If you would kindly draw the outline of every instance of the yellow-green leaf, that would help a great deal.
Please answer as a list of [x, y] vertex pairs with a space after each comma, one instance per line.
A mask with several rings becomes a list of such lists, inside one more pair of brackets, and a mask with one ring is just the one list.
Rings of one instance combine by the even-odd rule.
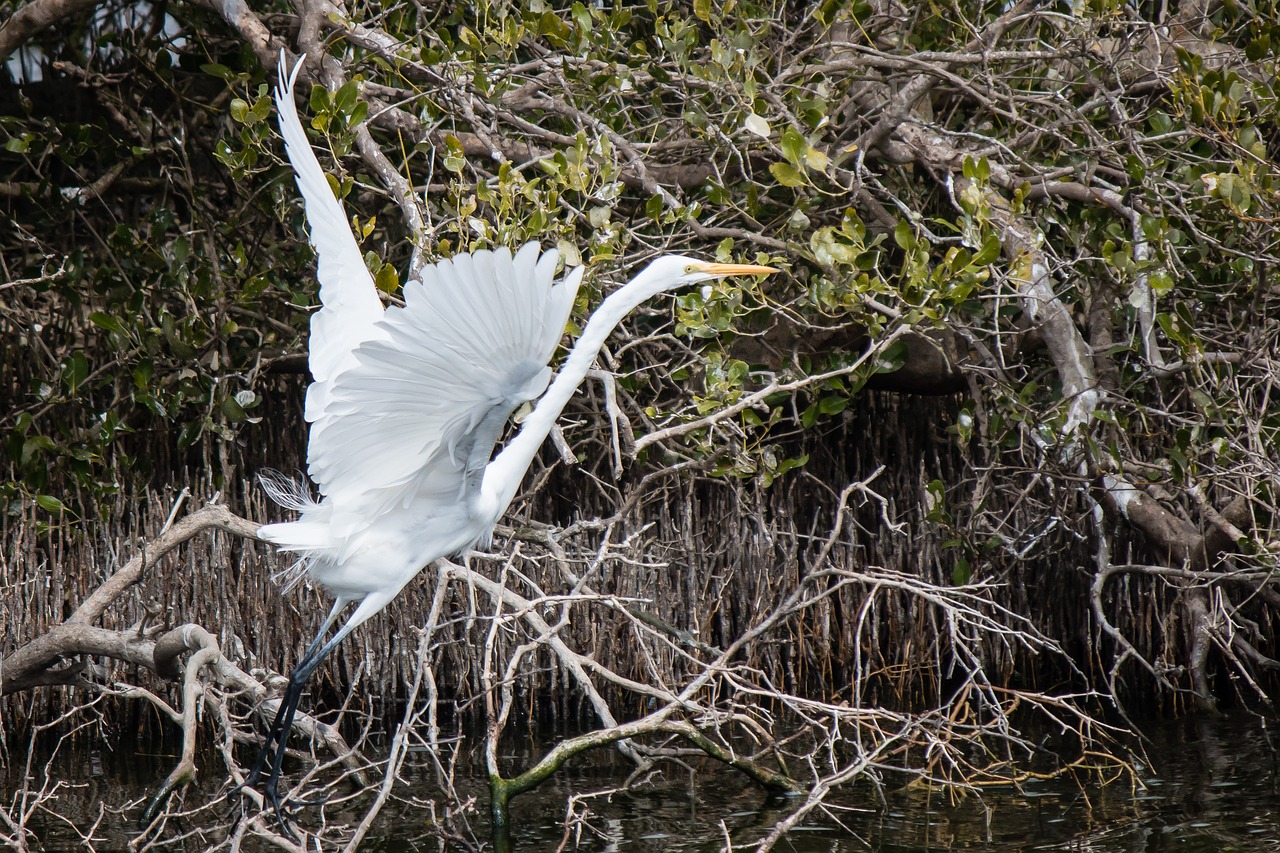
[[392, 264], [384, 264], [379, 270], [375, 277], [375, 284], [378, 290], [388, 293], [393, 293], [398, 289], [399, 285], [398, 274], [395, 268]]
[[776, 180], [781, 184], [788, 187], [796, 187], [804, 184], [804, 178], [798, 169], [789, 163], [777, 162], [770, 165], [769, 170]]
[[824, 173], [829, 163], [829, 157], [824, 153], [810, 146], [805, 155], [805, 164], [811, 169]]

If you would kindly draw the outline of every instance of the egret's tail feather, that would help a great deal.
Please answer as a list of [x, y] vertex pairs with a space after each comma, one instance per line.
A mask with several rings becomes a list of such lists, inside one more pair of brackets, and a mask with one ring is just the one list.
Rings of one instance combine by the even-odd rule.
[[308, 557], [302, 556], [284, 569], [272, 573], [271, 578], [280, 588], [283, 593], [287, 593], [300, 584], [307, 577]]
[[[297, 546], [311, 543], [296, 541], [296, 529], [301, 526], [295, 521], [280, 524], [266, 525], [258, 533], [284, 550], [302, 554], [297, 560], [287, 567], [272, 574], [272, 579], [285, 592], [292, 590], [307, 576], [307, 569], [313, 548]], [[302, 513], [315, 510], [319, 505], [312, 495], [304, 476], [290, 477], [278, 471], [269, 469], [259, 473], [258, 480], [268, 497], [283, 508]]]
[[267, 469], [259, 473], [258, 478], [260, 484], [268, 496], [281, 507], [298, 512], [304, 512], [320, 506], [311, 493], [310, 487], [303, 476], [290, 477], [279, 471]]

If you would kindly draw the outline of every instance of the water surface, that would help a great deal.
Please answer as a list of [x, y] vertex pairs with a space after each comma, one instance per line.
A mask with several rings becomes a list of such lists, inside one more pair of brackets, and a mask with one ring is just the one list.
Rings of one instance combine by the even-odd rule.
[[[1036, 781], [959, 798], [913, 790], [885, 791], [883, 803], [865, 786], [847, 789], [832, 799], [832, 814], [815, 813], [777, 849], [810, 853], [865, 850], [883, 853], [923, 853], [927, 851], [1115, 851], [1122, 853], [1280, 851], [1280, 785], [1277, 781], [1277, 757], [1267, 719], [1239, 715], [1220, 719], [1200, 718], [1148, 726], [1142, 751], [1133, 753], [1138, 782], [1076, 784], [1068, 780]], [[799, 801], [768, 796], [730, 770], [708, 763], [692, 778], [678, 770], [665, 773], [640, 790], [602, 794], [578, 802], [579, 820], [564, 849], [600, 851], [712, 851], [748, 845], [765, 836]], [[70, 786], [59, 794], [58, 811], [79, 821], [107, 806], [97, 850], [126, 850], [136, 812], [111, 816], [110, 809], [144, 797], [169, 772], [166, 755], [127, 756], [88, 749], [62, 756], [57, 766]], [[553, 851], [566, 841], [564, 818], [573, 795], [608, 790], [624, 780], [626, 768], [607, 753], [573, 765], [540, 788], [513, 801], [513, 839], [516, 851]], [[440, 849], [426, 828], [424, 812], [389, 803], [363, 849], [391, 853]], [[46, 851], [83, 851], [81, 839], [52, 818], [38, 822]], [[486, 833], [487, 797], [481, 775], [459, 781], [460, 791], [477, 796], [472, 828]], [[413, 788], [400, 793], [439, 800], [426, 770], [408, 773]], [[527, 766], [535, 749], [516, 749], [504, 757], [508, 774]], [[4, 780], [4, 802], [12, 803], [14, 781], [11, 767]], [[338, 820], [358, 821], [363, 804], [358, 804]]]

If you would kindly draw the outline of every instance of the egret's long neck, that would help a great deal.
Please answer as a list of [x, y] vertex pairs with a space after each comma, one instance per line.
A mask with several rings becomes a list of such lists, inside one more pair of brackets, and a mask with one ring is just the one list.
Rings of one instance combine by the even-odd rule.
[[567, 403], [583, 380], [608, 336], [622, 319], [641, 303], [663, 289], [647, 269], [626, 285], [605, 299], [593, 315], [553, 381], [530, 414], [525, 419], [519, 433], [510, 440], [504, 449], [486, 468], [481, 489], [478, 511], [492, 513], [495, 521], [503, 514], [515, 495], [528, 467]]

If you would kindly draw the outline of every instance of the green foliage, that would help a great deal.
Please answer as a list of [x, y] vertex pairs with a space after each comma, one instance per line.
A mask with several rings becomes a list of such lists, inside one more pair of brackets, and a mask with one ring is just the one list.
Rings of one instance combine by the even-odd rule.
[[[0, 118], [25, 145], [8, 146], [5, 165], [22, 191], [5, 210], [13, 236], [4, 247], [9, 276], [25, 281], [9, 303], [5, 359], [20, 380], [4, 423], [10, 478], [3, 490], [9, 501], [29, 500], [55, 518], [70, 518], [107, 510], [106, 498], [134, 478], [147, 479], [156, 466], [206, 455], [212, 445], [234, 441], [259, 418], [263, 362], [295, 346], [306, 316], [291, 306], [309, 304], [306, 244], [277, 224], [277, 210], [291, 190], [269, 149], [274, 143], [267, 86], [251, 81], [262, 72], [197, 61], [192, 55], [177, 66], [151, 67], [159, 92], [151, 104], [136, 90], [73, 90], [77, 119], [62, 119], [55, 102], [32, 99], [25, 112]], [[101, 196], [72, 191], [125, 166]], [[202, 106], [224, 84], [238, 94], [220, 105]], [[274, 179], [274, 192], [246, 192], [248, 182]], [[226, 171], [211, 171], [197, 159], [210, 153]], [[119, 116], [137, 116], [146, 126], [120, 126]], [[143, 146], [137, 137], [142, 130], [163, 141]], [[20, 129], [57, 128], [53, 135]]]
[[[1082, 322], [1115, 324], [1099, 348], [1140, 410], [1150, 372], [1136, 324], [1149, 303], [1161, 348], [1188, 365], [1222, 345], [1221, 332], [1266, 283], [1276, 192], [1275, 8], [1246, 12], [1228, 4], [1210, 12], [1205, 50], [1183, 49], [1160, 83], [1101, 97], [1098, 86], [1128, 85], [1125, 47], [1151, 30], [1118, 2], [1073, 3], [1073, 18], [1034, 13], [1016, 22], [980, 66], [966, 60], [940, 66], [928, 95], [901, 117], [964, 153], [941, 167], [908, 163], [902, 138], [894, 155], [860, 148], [892, 92], [943, 53], [966, 51], [1006, 10], [997, 4], [924, 5], [909, 21], [880, 17], [868, 3], [821, 3], [794, 9], [747, 1], [450, 4], [426, 16], [409, 4], [351, 5], [349, 20], [385, 34], [394, 50], [336, 37], [326, 48], [344, 74], [336, 90], [309, 88], [304, 119], [349, 212], [380, 291], [394, 298], [406, 274], [412, 236], [432, 255], [537, 239], [591, 269], [571, 331], [625, 268], [660, 250], [782, 265], [787, 274], [762, 283], [724, 281], [676, 295], [673, 312], [648, 309], [630, 322], [619, 368], [621, 387], [645, 401], [651, 423], [693, 425], [671, 445], [724, 473], [770, 481], [802, 463], [795, 431], [820, 431], [846, 414], [868, 382], [891, 376], [913, 357], [904, 338], [876, 351], [896, 330], [959, 335], [973, 351], [991, 354], [967, 427], [950, 432], [966, 453], [977, 435], [1001, 452], [1059, 441], [1066, 405], [1046, 355], [1017, 349], [1024, 316], [1016, 289], [1022, 261], [1008, 253], [994, 199], [1027, 220], [1054, 259], [1057, 294]], [[1, 161], [20, 190], [7, 211], [17, 235], [5, 247], [11, 277], [37, 279], [10, 324], [25, 335], [21, 391], [6, 422], [14, 495], [37, 496], [62, 474], [107, 494], [120, 470], [145, 473], [149, 460], [130, 442], [162, 435], [175, 451], [204, 453], [251, 433], [263, 395], [261, 361], [298, 350], [313, 293], [299, 207], [274, 129], [269, 75], [217, 17], [182, 5], [189, 44], [180, 50], [139, 29], [103, 35], [127, 47], [114, 88], [74, 88], [74, 118], [33, 97], [9, 103], [0, 115]], [[379, 148], [427, 199], [428, 234], [414, 235], [354, 146], [354, 128], [369, 119]], [[1239, 410], [1222, 375], [1199, 375], [1181, 397], [1191, 409], [1229, 419]], [[1039, 177], [1109, 189], [1142, 213], [1137, 227], [1100, 202], [1043, 193]], [[1209, 434], [1192, 432], [1185, 449], [1168, 430], [1170, 477], [1195, 471]], [[732, 441], [699, 421], [773, 383], [793, 390], [767, 396], [732, 416]], [[64, 193], [124, 162], [129, 190], [86, 199]], [[83, 67], [88, 61], [51, 37], [49, 49]], [[1137, 413], [1106, 413], [1117, 424]]]

